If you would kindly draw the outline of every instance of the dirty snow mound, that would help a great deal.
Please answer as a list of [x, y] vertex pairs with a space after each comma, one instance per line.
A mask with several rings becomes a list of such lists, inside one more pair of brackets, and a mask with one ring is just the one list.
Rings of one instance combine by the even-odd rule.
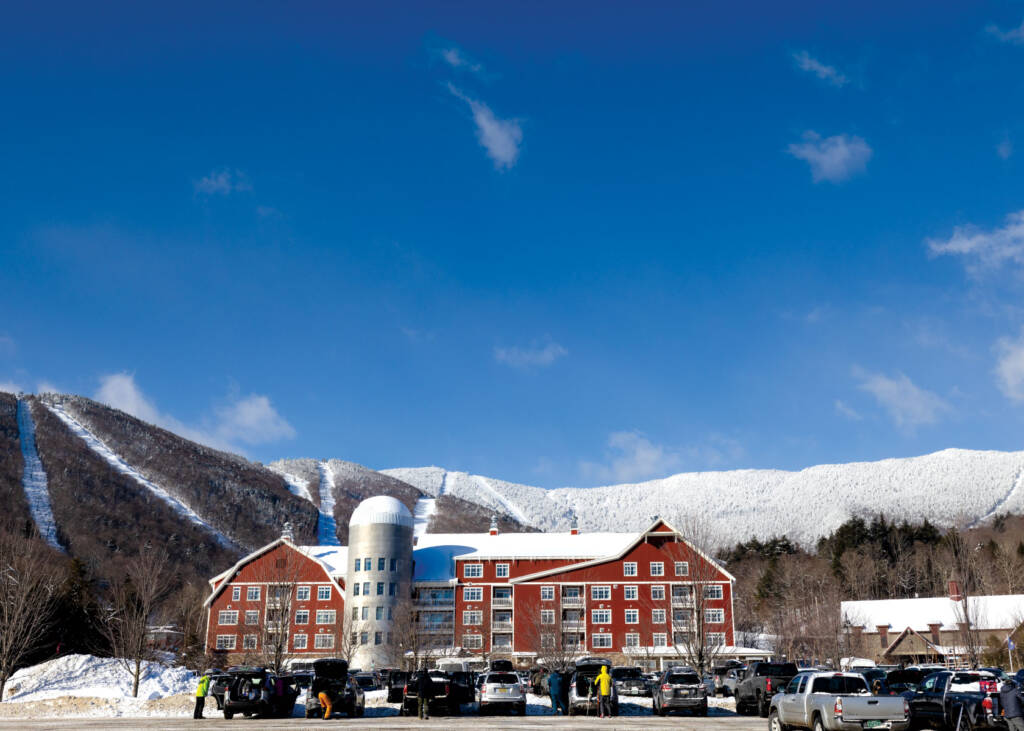
[[[3, 700], [9, 702], [27, 702], [69, 696], [118, 699], [131, 697], [132, 678], [122, 661], [114, 658], [100, 658], [89, 655], [67, 655], [16, 672], [7, 683]], [[172, 667], [154, 662], [143, 663], [138, 696], [138, 700], [152, 700], [194, 691], [196, 675], [184, 667]]]

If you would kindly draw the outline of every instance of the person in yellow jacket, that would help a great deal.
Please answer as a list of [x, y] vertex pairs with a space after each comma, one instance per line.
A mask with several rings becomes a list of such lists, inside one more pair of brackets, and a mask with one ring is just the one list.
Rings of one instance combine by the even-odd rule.
[[599, 698], [599, 717], [603, 718], [611, 716], [611, 697], [612, 679], [608, 671], [608, 666], [602, 665], [600, 672], [595, 678], [594, 683], [598, 690]]
[[205, 672], [199, 679], [196, 691], [196, 700], [193, 718], [198, 720], [204, 718], [203, 711], [207, 694], [208, 696], [211, 679], [209, 672]]

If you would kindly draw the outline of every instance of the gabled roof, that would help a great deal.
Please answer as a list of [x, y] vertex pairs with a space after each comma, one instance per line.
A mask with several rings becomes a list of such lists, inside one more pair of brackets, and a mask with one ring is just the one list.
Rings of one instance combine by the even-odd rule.
[[[844, 601], [841, 607], [842, 616], [854, 626], [862, 626], [867, 633], [876, 633], [878, 625], [895, 629], [910, 627], [920, 633], [929, 631], [929, 624], [939, 624], [942, 630], [955, 630], [962, 618], [962, 609], [959, 603], [947, 597], [925, 597], [919, 598], [884, 600]], [[969, 609], [973, 625], [980, 630], [1013, 629], [1018, 627], [1024, 617], [1024, 594], [975, 596], [968, 599]]]
[[893, 652], [897, 647], [907, 636], [911, 634], [915, 635], [924, 642], [926, 646], [933, 650], [937, 654], [945, 654], [945, 649], [937, 646], [922, 634], [910, 627], [906, 627], [889, 645], [883, 653], [883, 656], [886, 656]]
[[[620, 560], [638, 545], [651, 536], [663, 537], [668, 533], [674, 534], [680, 542], [685, 543], [692, 551], [717, 568], [730, 581], [735, 581], [735, 577], [729, 572], [717, 561], [687, 541], [682, 537], [681, 533], [661, 518], [655, 518], [650, 526], [645, 530], [639, 533], [623, 534], [615, 534], [629, 536], [630, 540], [610, 555], [608, 551], [592, 559], [576, 564], [554, 568], [511, 579], [509, 583], [522, 583], [554, 575], [596, 566], [613, 561]], [[571, 536], [575, 538], [580, 536]]]

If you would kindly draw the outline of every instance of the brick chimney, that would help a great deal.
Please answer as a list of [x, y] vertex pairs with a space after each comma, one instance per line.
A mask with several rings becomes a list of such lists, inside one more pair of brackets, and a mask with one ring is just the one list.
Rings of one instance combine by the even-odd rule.
[[571, 521], [570, 530], [570, 535], [579, 535], [578, 521], [576, 516], [574, 515]]
[[958, 572], [955, 569], [951, 574], [948, 582], [949, 598], [953, 601], [959, 602], [963, 599], [960, 576]]
[[494, 536], [498, 535], [499, 532], [498, 527], [498, 520], [496, 514], [492, 514], [491, 519], [489, 530], [489, 535]]
[[941, 644], [940, 639], [940, 633], [941, 623], [929, 623], [928, 625], [931, 637], [933, 644], [937, 645]]
[[876, 629], [878, 632], [880, 639], [880, 643], [881, 647], [888, 647], [889, 642], [888, 639], [888, 625], [877, 625]]

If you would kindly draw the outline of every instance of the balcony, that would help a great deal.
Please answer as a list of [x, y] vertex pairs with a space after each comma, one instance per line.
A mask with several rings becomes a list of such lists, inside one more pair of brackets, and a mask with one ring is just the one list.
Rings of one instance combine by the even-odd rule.
[[451, 634], [454, 630], [454, 622], [431, 622], [429, 623], [422, 623], [418, 625], [418, 630], [422, 633], [432, 634], [433, 633], [444, 633]]
[[582, 620], [567, 620], [562, 622], [562, 630], [571, 632], [576, 631], [584, 631], [586, 623]]
[[513, 623], [510, 621], [493, 621], [491, 628], [493, 632], [511, 632], [513, 629]]
[[563, 596], [561, 599], [561, 605], [564, 607], [584, 607], [584, 599], [580, 596]]
[[493, 597], [491, 603], [493, 607], [501, 607], [510, 608], [513, 606], [511, 597]]
[[674, 607], [692, 607], [694, 603], [692, 595], [688, 596], [671, 596], [671, 605]]
[[454, 597], [449, 598], [437, 597], [416, 597], [415, 604], [420, 607], [442, 607], [453, 608], [455, 603]]

